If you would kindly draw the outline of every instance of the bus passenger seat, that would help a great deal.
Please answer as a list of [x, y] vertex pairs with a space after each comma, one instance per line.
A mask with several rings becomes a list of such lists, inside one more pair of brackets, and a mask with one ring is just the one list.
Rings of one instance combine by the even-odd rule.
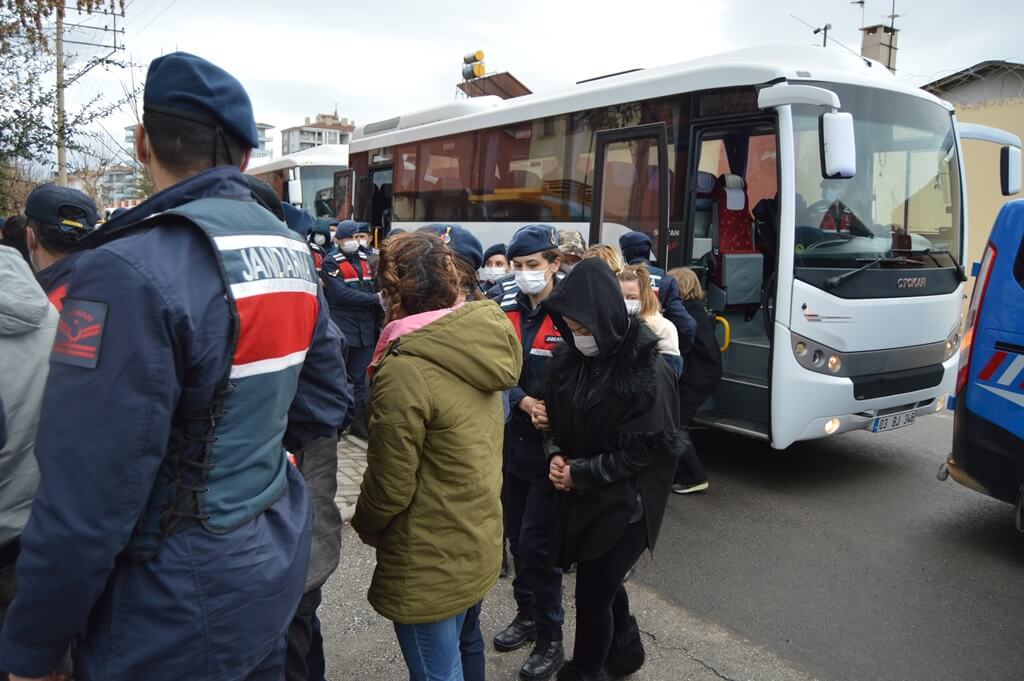
[[717, 181], [714, 196], [718, 211], [718, 231], [716, 245], [721, 253], [755, 252], [752, 228], [753, 224], [749, 209], [745, 183], [744, 179], [738, 175], [724, 174]]
[[744, 178], [737, 175], [725, 174], [719, 177], [715, 187], [714, 198], [713, 244], [717, 263], [715, 280], [710, 295], [713, 307], [720, 311], [726, 307], [755, 305], [760, 303], [763, 278], [763, 255], [755, 247], [753, 232], [753, 222], [749, 209]]

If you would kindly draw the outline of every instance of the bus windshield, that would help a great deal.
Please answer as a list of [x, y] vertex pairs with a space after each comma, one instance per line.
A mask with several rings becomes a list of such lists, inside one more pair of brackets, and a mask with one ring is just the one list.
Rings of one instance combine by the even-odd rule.
[[852, 269], [878, 259], [878, 267], [923, 268], [955, 267], [961, 249], [962, 223], [960, 175], [951, 114], [940, 105], [918, 97], [878, 89], [828, 83], [822, 85], [838, 93], [843, 110], [853, 114], [857, 152], [857, 170], [855, 178], [834, 180], [821, 177], [819, 154], [819, 107], [793, 106], [793, 116], [796, 169], [796, 235], [795, 264], [799, 278], [801, 268]]

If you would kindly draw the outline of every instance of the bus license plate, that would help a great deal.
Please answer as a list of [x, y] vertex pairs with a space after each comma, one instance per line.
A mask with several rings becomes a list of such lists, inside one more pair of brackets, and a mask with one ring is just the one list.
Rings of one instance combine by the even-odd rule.
[[915, 421], [915, 411], [909, 411], [877, 417], [873, 420], [872, 432], [882, 432], [901, 428], [912, 425]]

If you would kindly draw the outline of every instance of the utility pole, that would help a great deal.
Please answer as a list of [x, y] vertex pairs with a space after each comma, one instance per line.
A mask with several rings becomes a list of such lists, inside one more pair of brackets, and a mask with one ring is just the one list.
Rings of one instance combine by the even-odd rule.
[[64, 93], [65, 89], [64, 76], [64, 47], [63, 36], [64, 26], [62, 9], [58, 9], [56, 17], [56, 125], [58, 174], [57, 184], [62, 185], [67, 185], [67, 171], [65, 121], [65, 108]]

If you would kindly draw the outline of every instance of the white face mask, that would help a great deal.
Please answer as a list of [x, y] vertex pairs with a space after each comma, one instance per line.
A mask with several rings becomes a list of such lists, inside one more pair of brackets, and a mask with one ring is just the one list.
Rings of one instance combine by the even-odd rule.
[[641, 300], [633, 300], [625, 299], [624, 301], [627, 313], [630, 315], [638, 315], [640, 311], [641, 307]]
[[357, 242], [359, 247], [363, 247], [364, 248], [368, 247], [370, 241], [366, 238], [361, 238], [357, 240]]
[[480, 271], [480, 278], [487, 281], [496, 281], [507, 274], [505, 268], [501, 267], [483, 267]]
[[573, 334], [573, 339], [575, 347], [582, 355], [589, 357], [593, 357], [599, 355], [599, 349], [595, 336], [584, 336]]
[[359, 243], [354, 240], [349, 240], [341, 242], [341, 249], [343, 253], [348, 254], [353, 254], [357, 252], [359, 248]]
[[548, 280], [548, 275], [546, 270], [542, 271], [519, 271], [515, 272], [515, 279], [517, 284], [522, 291], [528, 295], [532, 295], [540, 293], [546, 287]]

